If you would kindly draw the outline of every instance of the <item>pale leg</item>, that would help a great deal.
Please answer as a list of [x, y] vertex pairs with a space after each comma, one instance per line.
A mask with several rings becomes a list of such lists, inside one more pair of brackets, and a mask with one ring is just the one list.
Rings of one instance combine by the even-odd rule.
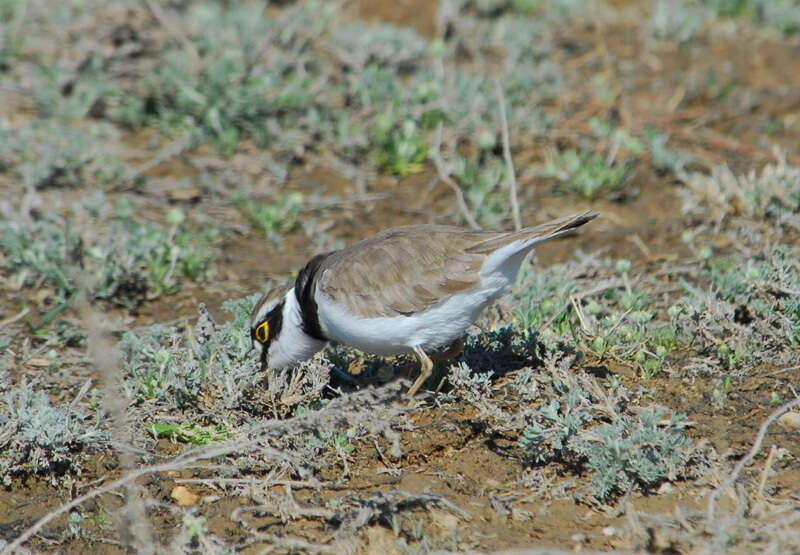
[[410, 388], [407, 394], [408, 397], [413, 397], [426, 380], [431, 375], [433, 367], [433, 363], [431, 360], [420, 347], [415, 347], [414, 351], [420, 361], [421, 366], [420, 375]]

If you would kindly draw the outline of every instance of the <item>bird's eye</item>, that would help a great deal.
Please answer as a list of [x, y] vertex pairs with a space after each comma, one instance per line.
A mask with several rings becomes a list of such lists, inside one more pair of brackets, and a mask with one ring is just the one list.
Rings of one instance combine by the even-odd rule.
[[255, 338], [263, 344], [267, 342], [268, 336], [268, 331], [269, 327], [267, 322], [265, 321], [258, 326], [255, 331]]

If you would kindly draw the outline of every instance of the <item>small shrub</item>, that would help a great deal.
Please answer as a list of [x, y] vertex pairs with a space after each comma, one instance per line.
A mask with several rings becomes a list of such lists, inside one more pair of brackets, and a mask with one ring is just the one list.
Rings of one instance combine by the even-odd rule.
[[107, 445], [108, 436], [101, 428], [102, 421], [99, 412], [92, 418], [66, 404], [53, 405], [45, 391], [31, 389], [24, 381], [19, 387], [7, 390], [3, 397], [3, 403], [0, 407], [0, 476], [7, 487], [14, 476], [28, 474], [47, 474], [55, 485], [57, 478], [67, 473], [79, 474], [84, 455], [91, 449], [100, 449]]
[[390, 114], [385, 114], [377, 118], [374, 143], [375, 147], [373, 154], [376, 164], [387, 173], [402, 176], [420, 172], [423, 168], [423, 163], [426, 159], [428, 154], [428, 146], [426, 140], [419, 132], [416, 124], [412, 119], [407, 119], [400, 124], [394, 121]]
[[[57, 297], [62, 301], [74, 294], [79, 283], [85, 283], [93, 297], [110, 300], [127, 307], [134, 307], [145, 299], [177, 291], [180, 277], [201, 280], [211, 263], [210, 247], [217, 239], [217, 230], [208, 229], [198, 233], [190, 231], [185, 225], [181, 211], [173, 211], [167, 216], [171, 223], [169, 230], [165, 231], [151, 224], [133, 220], [130, 203], [118, 203], [116, 218], [112, 221], [107, 235], [99, 236], [45, 213], [32, 216], [17, 214], [10, 215], [0, 223], [0, 267], [26, 275], [25, 285], [30, 285], [42, 279], [57, 289]], [[86, 245], [82, 237], [90, 237], [94, 240]]]
[[557, 187], [559, 191], [566, 193], [574, 193], [586, 198], [595, 198], [600, 195], [617, 191], [622, 188], [630, 174], [631, 168], [628, 163], [623, 162], [613, 166], [608, 165], [605, 159], [596, 154], [569, 149], [556, 155], [540, 173], [545, 176], [555, 178], [558, 183]]
[[692, 475], [688, 470], [692, 463], [692, 442], [683, 432], [685, 419], [684, 415], [672, 415], [667, 424], [661, 424], [662, 412], [657, 410], [641, 410], [635, 419], [624, 415], [610, 424], [601, 424], [582, 436], [576, 450], [586, 453], [587, 461], [586, 468], [594, 474], [592, 478], [592, 492], [597, 498], [605, 500], [613, 494], [622, 494], [636, 486], [648, 491], [667, 481], [671, 481]]
[[271, 240], [279, 241], [282, 236], [295, 226], [302, 203], [302, 195], [298, 193], [292, 193], [272, 203], [255, 202], [246, 200], [243, 195], [237, 194], [232, 197], [233, 202], [246, 216], [251, 225]]
[[779, 153], [778, 164], [766, 164], [759, 175], [752, 169], [748, 174], [736, 176], [727, 166], [714, 166], [710, 175], [695, 172], [688, 175], [684, 181], [687, 190], [681, 192], [684, 213], [695, 215], [708, 213], [715, 221], [718, 228], [731, 216], [747, 217], [755, 220], [781, 222], [784, 216], [795, 214], [800, 210], [800, 169], [787, 164], [785, 158]]
[[662, 410], [639, 410], [634, 418], [626, 410], [628, 393], [619, 383], [608, 391], [586, 376], [569, 371], [567, 359], [556, 363], [554, 356], [546, 359], [547, 381], [538, 389], [540, 396], [554, 397], [526, 415], [527, 425], [520, 436], [519, 444], [529, 461], [536, 464], [558, 462], [574, 473], [592, 472], [591, 492], [597, 500], [607, 502], [635, 487], [650, 490], [667, 481], [696, 476], [706, 459], [685, 433], [685, 416], [673, 415], [664, 423]]

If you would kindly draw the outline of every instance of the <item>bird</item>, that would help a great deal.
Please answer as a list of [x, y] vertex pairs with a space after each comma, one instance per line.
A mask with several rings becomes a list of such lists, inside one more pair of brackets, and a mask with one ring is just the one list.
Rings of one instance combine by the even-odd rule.
[[525, 256], [542, 242], [567, 234], [593, 220], [598, 215], [585, 211], [536, 226], [508, 232], [472, 230], [449, 225], [423, 224], [392, 228], [341, 249], [316, 255], [299, 271], [293, 285], [273, 288], [257, 302], [251, 313], [251, 341], [261, 343], [261, 371], [285, 369], [310, 358], [332, 341], [348, 345], [362, 351], [379, 355], [415, 354], [421, 365], [420, 375], [406, 393], [412, 398], [432, 372], [433, 362], [429, 354], [446, 347], [444, 356], [457, 355], [463, 345], [460, 338], [486, 307], [511, 290]]

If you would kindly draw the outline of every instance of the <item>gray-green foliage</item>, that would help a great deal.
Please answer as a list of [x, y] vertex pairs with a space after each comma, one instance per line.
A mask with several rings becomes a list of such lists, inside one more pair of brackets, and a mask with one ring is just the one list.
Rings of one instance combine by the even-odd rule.
[[107, 145], [110, 133], [108, 128], [98, 124], [87, 125], [77, 129], [67, 123], [52, 119], [34, 119], [29, 123], [14, 130], [0, 125], [0, 172], [7, 168], [12, 171], [15, 179], [21, 185], [40, 188], [51, 187], [77, 187], [85, 185], [105, 185], [122, 176], [126, 168], [119, 158], [115, 150]]
[[769, 27], [788, 35], [800, 32], [800, 3], [795, 0], [658, 0], [649, 19], [648, 26], [652, 34], [658, 38], [675, 40], [685, 42], [693, 38], [709, 20], [723, 18], [742, 18], [760, 26]]
[[156, 325], [149, 328], [145, 334], [125, 333], [119, 344], [125, 363], [126, 378], [123, 383], [123, 388], [129, 398], [153, 399], [166, 402], [174, 406], [181, 406], [198, 395], [205, 379], [205, 373], [196, 360], [187, 359], [188, 351], [178, 349], [181, 338], [176, 329]]
[[[627, 260], [612, 261], [588, 257], [580, 264], [557, 265], [547, 269], [524, 268], [520, 275], [515, 294], [517, 305], [515, 316], [522, 327], [538, 329], [543, 326], [540, 338], [549, 351], [555, 350], [558, 341], [577, 342], [580, 348], [593, 353], [601, 359], [609, 355], [627, 360], [640, 367], [647, 376], [653, 377], [664, 367], [668, 354], [681, 344], [692, 339], [688, 329], [680, 325], [670, 312], [670, 304], [666, 306], [644, 293], [647, 288], [637, 284], [642, 276], [631, 273], [631, 263]], [[584, 298], [575, 298], [579, 292], [584, 292]], [[587, 280], [586, 272], [593, 273], [592, 278]], [[576, 274], [584, 276], [581, 280], [575, 279]]]
[[302, 195], [298, 193], [292, 193], [278, 199], [274, 202], [261, 202], [245, 199], [244, 195], [238, 194], [231, 195], [233, 202], [246, 216], [251, 225], [257, 230], [273, 241], [277, 241], [296, 224], [298, 215], [302, 204]]
[[717, 17], [742, 17], [760, 25], [776, 28], [783, 33], [790, 34], [800, 32], [800, 3], [796, 0], [694, 0]]
[[[229, 5], [206, 2], [191, 6], [185, 16], [198, 28], [192, 39], [200, 59], [195, 59], [187, 49], [178, 48], [168, 51], [153, 74], [139, 86], [128, 91], [126, 102], [129, 107], [126, 118], [130, 124], [153, 118], [153, 122], [169, 127], [184, 127], [194, 132], [197, 142], [210, 142], [226, 153], [232, 153], [241, 138], [251, 138], [261, 147], [280, 141], [283, 131], [295, 128], [308, 132], [317, 117], [327, 117], [315, 94], [328, 78], [319, 71], [318, 63], [310, 59], [306, 67], [298, 64], [298, 57], [307, 55], [310, 40], [326, 28], [332, 10], [319, 4], [318, 9], [297, 7], [275, 17], [265, 14], [262, 5], [253, 3]], [[154, 113], [148, 113], [147, 106], [154, 107]]]
[[32, 389], [24, 380], [19, 386], [7, 389], [3, 395], [3, 402], [0, 406], [0, 474], [5, 485], [9, 485], [15, 475], [28, 473], [47, 474], [53, 479], [65, 473], [79, 473], [81, 458], [78, 453], [85, 455], [92, 449], [98, 449], [107, 444], [108, 436], [101, 428], [102, 422], [100, 412], [90, 417], [66, 403], [52, 404], [46, 392]]
[[690, 438], [683, 433], [685, 416], [672, 414], [666, 422], [662, 410], [642, 409], [632, 416], [626, 410], [628, 392], [619, 386], [607, 391], [587, 376], [575, 375], [563, 364], [553, 364], [552, 359], [548, 359], [549, 379], [542, 393], [554, 396], [526, 416], [527, 424], [520, 437], [519, 444], [531, 462], [537, 464], [557, 462], [572, 472], [581, 473], [587, 471], [592, 473], [591, 493], [599, 500], [608, 501], [634, 487], [650, 490], [663, 482], [694, 476], [702, 469], [704, 459]]
[[541, 175], [556, 179], [558, 190], [562, 192], [572, 192], [589, 199], [617, 191], [624, 185], [631, 172], [631, 166], [626, 162], [611, 164], [602, 157], [594, 153], [572, 149], [568, 149], [557, 154], [541, 171]]
[[551, 327], [556, 329], [559, 334], [569, 331], [574, 324], [569, 317], [569, 312], [566, 303], [571, 294], [578, 291], [580, 285], [570, 277], [571, 272], [565, 267], [557, 265], [548, 268], [534, 269], [533, 265], [525, 264], [521, 269], [514, 292], [515, 304], [515, 315], [521, 327], [528, 329], [537, 329], [547, 322], [551, 322]]
[[611, 423], [603, 424], [592, 429], [591, 433], [583, 435], [577, 450], [586, 453], [587, 460], [586, 468], [592, 473], [592, 494], [601, 499], [606, 499], [616, 493], [623, 493], [636, 486], [648, 490], [656, 487], [665, 481], [672, 481], [690, 474], [686, 471], [695, 461], [691, 455], [692, 445], [691, 439], [682, 432], [686, 427], [684, 415], [672, 415], [666, 423], [661, 422], [663, 414], [660, 410], [641, 410], [636, 417], [625, 415]]
[[593, 420], [590, 400], [585, 392], [576, 387], [562, 391], [563, 397], [558, 400], [554, 399], [540, 409], [537, 416], [524, 431], [520, 439], [520, 445], [530, 459], [538, 463], [546, 462], [552, 459], [568, 460], [571, 455], [579, 434], [583, 429], [585, 425]]
[[226, 405], [231, 407], [237, 400], [244, 386], [258, 377], [252, 358], [248, 360], [245, 355], [251, 348], [249, 325], [249, 314], [258, 297], [254, 295], [248, 298], [224, 303], [222, 308], [235, 316], [233, 320], [221, 326], [216, 326], [204, 306], [200, 307], [200, 317], [191, 338], [187, 338], [176, 329], [155, 325], [140, 333], [126, 332], [119, 343], [125, 362], [125, 378], [123, 387], [129, 398], [154, 399], [172, 406], [183, 406], [195, 400], [200, 393], [211, 386], [218, 388]]
[[400, 28], [390, 24], [370, 25], [361, 21], [355, 21], [338, 25], [332, 30], [330, 38], [332, 44], [348, 62], [357, 68], [362, 68], [371, 63], [387, 66], [412, 67], [417, 65], [420, 60], [425, 54], [429, 44], [414, 30], [410, 28]]
[[[796, 263], [796, 250], [781, 244], [766, 259], [756, 258], [742, 259], [738, 256], [712, 256], [703, 262], [700, 271], [711, 284], [711, 288], [697, 287], [684, 280], [681, 284], [685, 294], [679, 303], [678, 324], [690, 325], [690, 322], [723, 341], [717, 344], [706, 364], [706, 372], [741, 370], [762, 363], [774, 365], [791, 363], [796, 357], [797, 345], [800, 341], [800, 277]], [[738, 331], [734, 336], [729, 331], [732, 326]]]
[[[571, 2], [559, 1], [502, 7], [498, 17], [476, 17], [470, 5], [455, 3], [447, 11], [456, 23], [448, 40], [430, 43], [411, 29], [343, 20], [333, 3], [308, 2], [268, 11], [259, 3], [221, 3], [209, 1], [171, 7], [185, 24], [186, 41], [164, 41], [156, 32], [138, 40], [162, 46], [161, 55], [130, 60], [143, 79], [121, 78], [113, 60], [94, 54], [82, 64], [55, 64], [56, 51], [30, 66], [38, 117], [52, 126], [90, 115], [101, 123], [110, 121], [125, 126], [151, 125], [166, 130], [184, 129], [195, 143], [208, 142], [230, 155], [245, 138], [268, 150], [275, 175], [286, 177], [274, 161], [284, 165], [321, 146], [350, 164], [372, 163], [383, 172], [401, 175], [419, 171], [427, 160], [432, 132], [440, 122], [445, 126], [445, 142], [474, 145], [476, 129], [496, 129], [498, 109], [493, 80], [482, 70], [488, 62], [499, 68], [511, 124], [521, 130], [546, 126], [537, 99], [554, 97], [565, 85], [559, 67], [551, 60], [554, 47], [552, 32], [541, 17], [559, 11]], [[63, 183], [77, 183], [88, 168], [115, 168], [103, 162], [93, 143], [84, 148], [85, 136], [67, 143], [62, 170], [45, 167], [42, 162], [60, 157], [28, 155], [43, 166], [29, 179], [40, 184], [52, 173]], [[482, 171], [496, 172], [496, 160], [491, 155], [475, 161]], [[472, 53], [470, 63], [452, 63], [462, 47]], [[469, 191], [473, 184], [468, 180], [461, 184]], [[76, 11], [100, 7], [92, 3]], [[55, 25], [56, 14], [44, 21]]]
[[683, 0], [657, 0], [653, 5], [653, 10], [648, 21], [648, 29], [653, 36], [660, 39], [672, 40], [682, 43], [691, 39], [702, 27], [707, 16], [706, 12], [701, 7]]
[[647, 144], [650, 155], [651, 164], [660, 172], [669, 172], [681, 181], [687, 176], [686, 167], [692, 160], [691, 155], [687, 152], [679, 150], [672, 150], [667, 147], [667, 140], [665, 136], [657, 132], [650, 126], [646, 127]]
[[476, 161], [468, 161], [463, 157], [457, 155], [453, 163], [452, 175], [464, 190], [464, 197], [469, 207], [475, 215], [476, 219], [490, 227], [502, 226], [507, 220], [510, 209], [508, 199], [508, 193], [501, 187], [506, 174], [506, 165], [498, 159], [491, 157], [483, 163]]
[[[133, 218], [132, 204], [120, 200], [106, 234], [77, 218], [76, 214], [84, 208], [78, 205], [74, 206], [70, 217], [63, 219], [47, 212], [26, 214], [12, 213], [10, 207], [6, 207], [6, 217], [0, 224], [0, 267], [25, 276], [24, 284], [34, 284], [43, 279], [55, 288], [60, 299], [69, 297], [84, 283], [92, 297], [112, 300], [126, 306], [135, 306], [145, 298], [172, 292], [178, 288], [180, 276], [199, 281], [210, 266], [210, 247], [216, 239], [216, 231], [212, 229], [195, 234], [185, 225], [181, 211], [170, 212], [168, 231]], [[87, 220], [94, 220], [105, 203], [101, 194], [96, 205], [90, 208]]]
[[70, 263], [66, 259], [69, 244], [78, 244], [74, 233], [66, 233], [65, 226], [47, 215], [41, 217], [27, 221], [21, 220], [6, 219], [0, 223], [0, 267], [16, 272], [27, 271], [28, 275], [26, 282], [31, 284], [42, 278], [46, 279], [61, 292], [61, 296], [65, 296], [72, 292], [73, 288], [72, 276], [68, 275]]
[[683, 198], [683, 213], [694, 215], [703, 214], [710, 215], [719, 227], [732, 216], [746, 217], [759, 221], [770, 221], [800, 229], [800, 221], [796, 215], [800, 210], [800, 168], [789, 165], [781, 152], [777, 152], [778, 163], [765, 165], [759, 174], [754, 169], [743, 175], [737, 175], [726, 166], [714, 166], [710, 175], [697, 172], [689, 174], [682, 180], [687, 187], [679, 192]]
[[[329, 365], [316, 358], [304, 363], [294, 370], [270, 371], [264, 377], [260, 371], [258, 356], [259, 345], [253, 351], [250, 333], [250, 313], [259, 296], [253, 295], [243, 299], [225, 301], [222, 308], [233, 315], [234, 319], [223, 324], [216, 324], [203, 304], [199, 307], [199, 319], [190, 334], [182, 333], [175, 329], [154, 325], [139, 333], [126, 332], [119, 343], [123, 354], [125, 374], [123, 389], [131, 400], [152, 400], [170, 407], [190, 408], [202, 404], [213, 410], [218, 403], [228, 409], [241, 406], [249, 386], [261, 390], [260, 407], [276, 416], [285, 416], [291, 408], [317, 400], [328, 381]], [[262, 387], [253, 385], [264, 378], [267, 383]]]

